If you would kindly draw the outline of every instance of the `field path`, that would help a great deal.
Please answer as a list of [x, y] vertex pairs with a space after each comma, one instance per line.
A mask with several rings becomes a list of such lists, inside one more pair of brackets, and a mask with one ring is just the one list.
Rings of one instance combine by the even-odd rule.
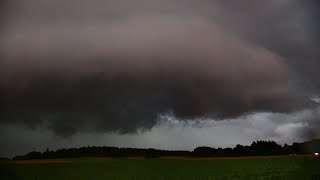
[[60, 164], [71, 163], [71, 161], [70, 160], [62, 159], [41, 159], [37, 160], [16, 160], [12, 161], [12, 163], [17, 164]]

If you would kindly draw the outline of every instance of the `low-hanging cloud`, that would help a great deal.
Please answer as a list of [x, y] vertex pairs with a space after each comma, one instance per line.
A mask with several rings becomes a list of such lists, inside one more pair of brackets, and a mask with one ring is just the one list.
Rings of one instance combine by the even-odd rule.
[[18, 155], [25, 154], [33, 150], [40, 151], [44, 151], [48, 148], [52, 150], [63, 148], [70, 148], [88, 146], [112, 146], [123, 147], [152, 148], [172, 150], [192, 150], [197, 147], [201, 146], [220, 147], [234, 147], [238, 144], [249, 145], [254, 141], [263, 139], [275, 141], [281, 145], [310, 140], [310, 135], [316, 138], [320, 137], [319, 131], [314, 125], [320, 112], [320, 107], [291, 113], [258, 113], [217, 121], [211, 119], [181, 120], [171, 116], [165, 115], [161, 116], [157, 124], [148, 131], [140, 132], [133, 134], [120, 134], [107, 132], [105, 133], [97, 132], [99, 133], [89, 132], [90, 133], [79, 132], [74, 134], [68, 138], [59, 137], [50, 130], [43, 126], [32, 129], [27, 128], [21, 125], [8, 125], [0, 126], [0, 142], [2, 142], [2, 147], [0, 150], [0, 156], [5, 157], [11, 157]]
[[[207, 15], [200, 15], [187, 9], [164, 13], [162, 9], [156, 8], [156, 13], [152, 13], [153, 6], [146, 9], [140, 7], [126, 11], [126, 4], [109, 1], [114, 8], [107, 14], [101, 11], [92, 14], [85, 7], [84, 0], [72, 11], [73, 6], [57, 1], [50, 9], [62, 7], [61, 14], [44, 10], [50, 6], [35, 0], [24, 5], [39, 3], [35, 7], [27, 6], [16, 15], [8, 15], [7, 28], [1, 35], [0, 46], [1, 50], [0, 75], [1, 98], [5, 107], [0, 110], [2, 123], [22, 123], [32, 127], [45, 123], [57, 134], [67, 136], [79, 131], [132, 133], [139, 129], [150, 129], [156, 124], [160, 114], [172, 113], [179, 118], [215, 117], [221, 119], [258, 111], [286, 112], [309, 107], [308, 103], [292, 90], [289, 61], [279, 53], [251, 40], [246, 33], [241, 36], [228, 29], [229, 25], [212, 19]], [[218, 1], [214, 7], [229, 7]], [[79, 20], [72, 12], [82, 16], [85, 20]], [[44, 17], [36, 17], [29, 12], [34, 12]], [[159, 7], [168, 7], [160, 3]]]

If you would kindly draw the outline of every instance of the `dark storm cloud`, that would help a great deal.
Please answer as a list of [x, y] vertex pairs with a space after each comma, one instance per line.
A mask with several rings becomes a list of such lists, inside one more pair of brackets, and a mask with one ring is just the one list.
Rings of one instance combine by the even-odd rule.
[[289, 0], [279, 1], [275, 0], [267, 1], [262, 1], [248, 0], [235, 2], [231, 0], [222, 0], [218, 3], [223, 10], [217, 16], [219, 21], [238, 35], [251, 42], [264, 47], [275, 53], [281, 55], [285, 60], [290, 70], [290, 74], [292, 74], [294, 83], [310, 93], [319, 93], [320, 84], [318, 80], [320, 63], [320, 48], [319, 25], [318, 21], [319, 17], [319, 2], [315, 0]]
[[[1, 35], [1, 47], [0, 76], [1, 98], [4, 106], [1, 110], [1, 123], [23, 123], [31, 127], [44, 123], [57, 134], [67, 136], [79, 131], [117, 131], [121, 133], [135, 132], [139, 128], [151, 128], [156, 124], [159, 114], [171, 112], [180, 119], [206, 116], [224, 118], [259, 111], [287, 112], [301, 108], [306, 108], [310, 105], [293, 90], [291, 72], [296, 66], [290, 61], [299, 62], [303, 60], [289, 59], [287, 44], [298, 48], [299, 57], [305, 56], [305, 50], [299, 45], [303, 42], [314, 43], [307, 37], [302, 40], [295, 40], [291, 37], [309, 35], [303, 31], [308, 27], [301, 27], [303, 21], [291, 17], [298, 8], [291, 7], [293, 3], [283, 1], [283, 4], [272, 1], [263, 6], [252, 1], [247, 1], [241, 4], [233, 5], [225, 1], [216, 1], [201, 3], [187, 1], [181, 5], [181, 1], [157, 1], [132, 3], [132, 1], [78, 1], [74, 4], [69, 1], [13, 1], [8, 4], [7, 24]], [[265, 7], [271, 12], [264, 15]], [[314, 67], [319, 62], [311, 62]]]
[[234, 147], [238, 144], [249, 145], [254, 141], [259, 140], [271, 140], [283, 145], [286, 143], [291, 145], [294, 142], [302, 142], [310, 139], [310, 135], [318, 135], [313, 137], [320, 138], [320, 132], [313, 125], [320, 114], [320, 107], [291, 113], [257, 113], [219, 121], [198, 119], [194, 120], [181, 121], [171, 116], [163, 115], [158, 123], [148, 131], [133, 134], [101, 133], [89, 133], [79, 132], [68, 138], [59, 137], [50, 130], [42, 126], [33, 129], [27, 128], [21, 125], [13, 125], [11, 124], [0, 126], [0, 141], [2, 145], [0, 149], [0, 157], [11, 157], [18, 155], [25, 154], [33, 150], [44, 151], [48, 148], [52, 150], [63, 148], [70, 148], [88, 146], [107, 146], [126, 147], [151, 148], [177, 150], [192, 150], [197, 147], [201, 146], [220, 147]]

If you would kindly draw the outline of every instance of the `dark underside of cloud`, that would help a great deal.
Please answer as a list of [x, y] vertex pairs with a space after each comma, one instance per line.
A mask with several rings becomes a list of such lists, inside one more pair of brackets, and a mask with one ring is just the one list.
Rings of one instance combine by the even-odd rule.
[[[208, 118], [223, 119], [255, 112], [289, 112], [314, 107], [313, 103], [308, 101], [308, 96], [319, 93], [318, 69], [320, 67], [318, 41], [313, 39], [319, 36], [315, 26], [317, 10], [307, 11], [316, 3], [297, 1], [279, 3], [275, 1], [260, 3], [250, 0], [235, 2], [217, 0], [201, 4], [187, 0], [183, 6], [180, 0], [146, 3], [146, 8], [138, 6], [131, 7], [127, 1], [121, 3], [114, 1], [99, 2], [82, 0], [74, 4], [61, 1], [41, 1], [33, 0], [28, 2], [14, 1], [6, 3], [5, 13], [2, 18], [5, 26], [1, 31], [0, 48], [1, 52], [0, 69], [0, 98], [3, 106], [0, 110], [0, 123], [21, 123], [33, 128], [44, 123], [58, 135], [68, 136], [78, 132], [107, 132], [132, 133], [140, 129], [150, 129], [156, 124], [161, 114], [170, 114], [180, 119]], [[105, 12], [103, 7], [110, 7]]]

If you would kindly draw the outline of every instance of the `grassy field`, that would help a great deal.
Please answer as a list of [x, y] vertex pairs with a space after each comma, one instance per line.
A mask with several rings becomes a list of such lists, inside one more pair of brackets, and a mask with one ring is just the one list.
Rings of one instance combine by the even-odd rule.
[[234, 158], [216, 158], [199, 159], [166, 157], [155, 159], [131, 158], [89, 158], [67, 159], [41, 160], [9, 161], [4, 161], [0, 162], [0, 180], [23, 179], [23, 180], [34, 179], [86, 179], [90, 180], [99, 179], [161, 179], [165, 180], [170, 179], [320, 179], [320, 158], [295, 156], [285, 156], [283, 157], [266, 157]]

